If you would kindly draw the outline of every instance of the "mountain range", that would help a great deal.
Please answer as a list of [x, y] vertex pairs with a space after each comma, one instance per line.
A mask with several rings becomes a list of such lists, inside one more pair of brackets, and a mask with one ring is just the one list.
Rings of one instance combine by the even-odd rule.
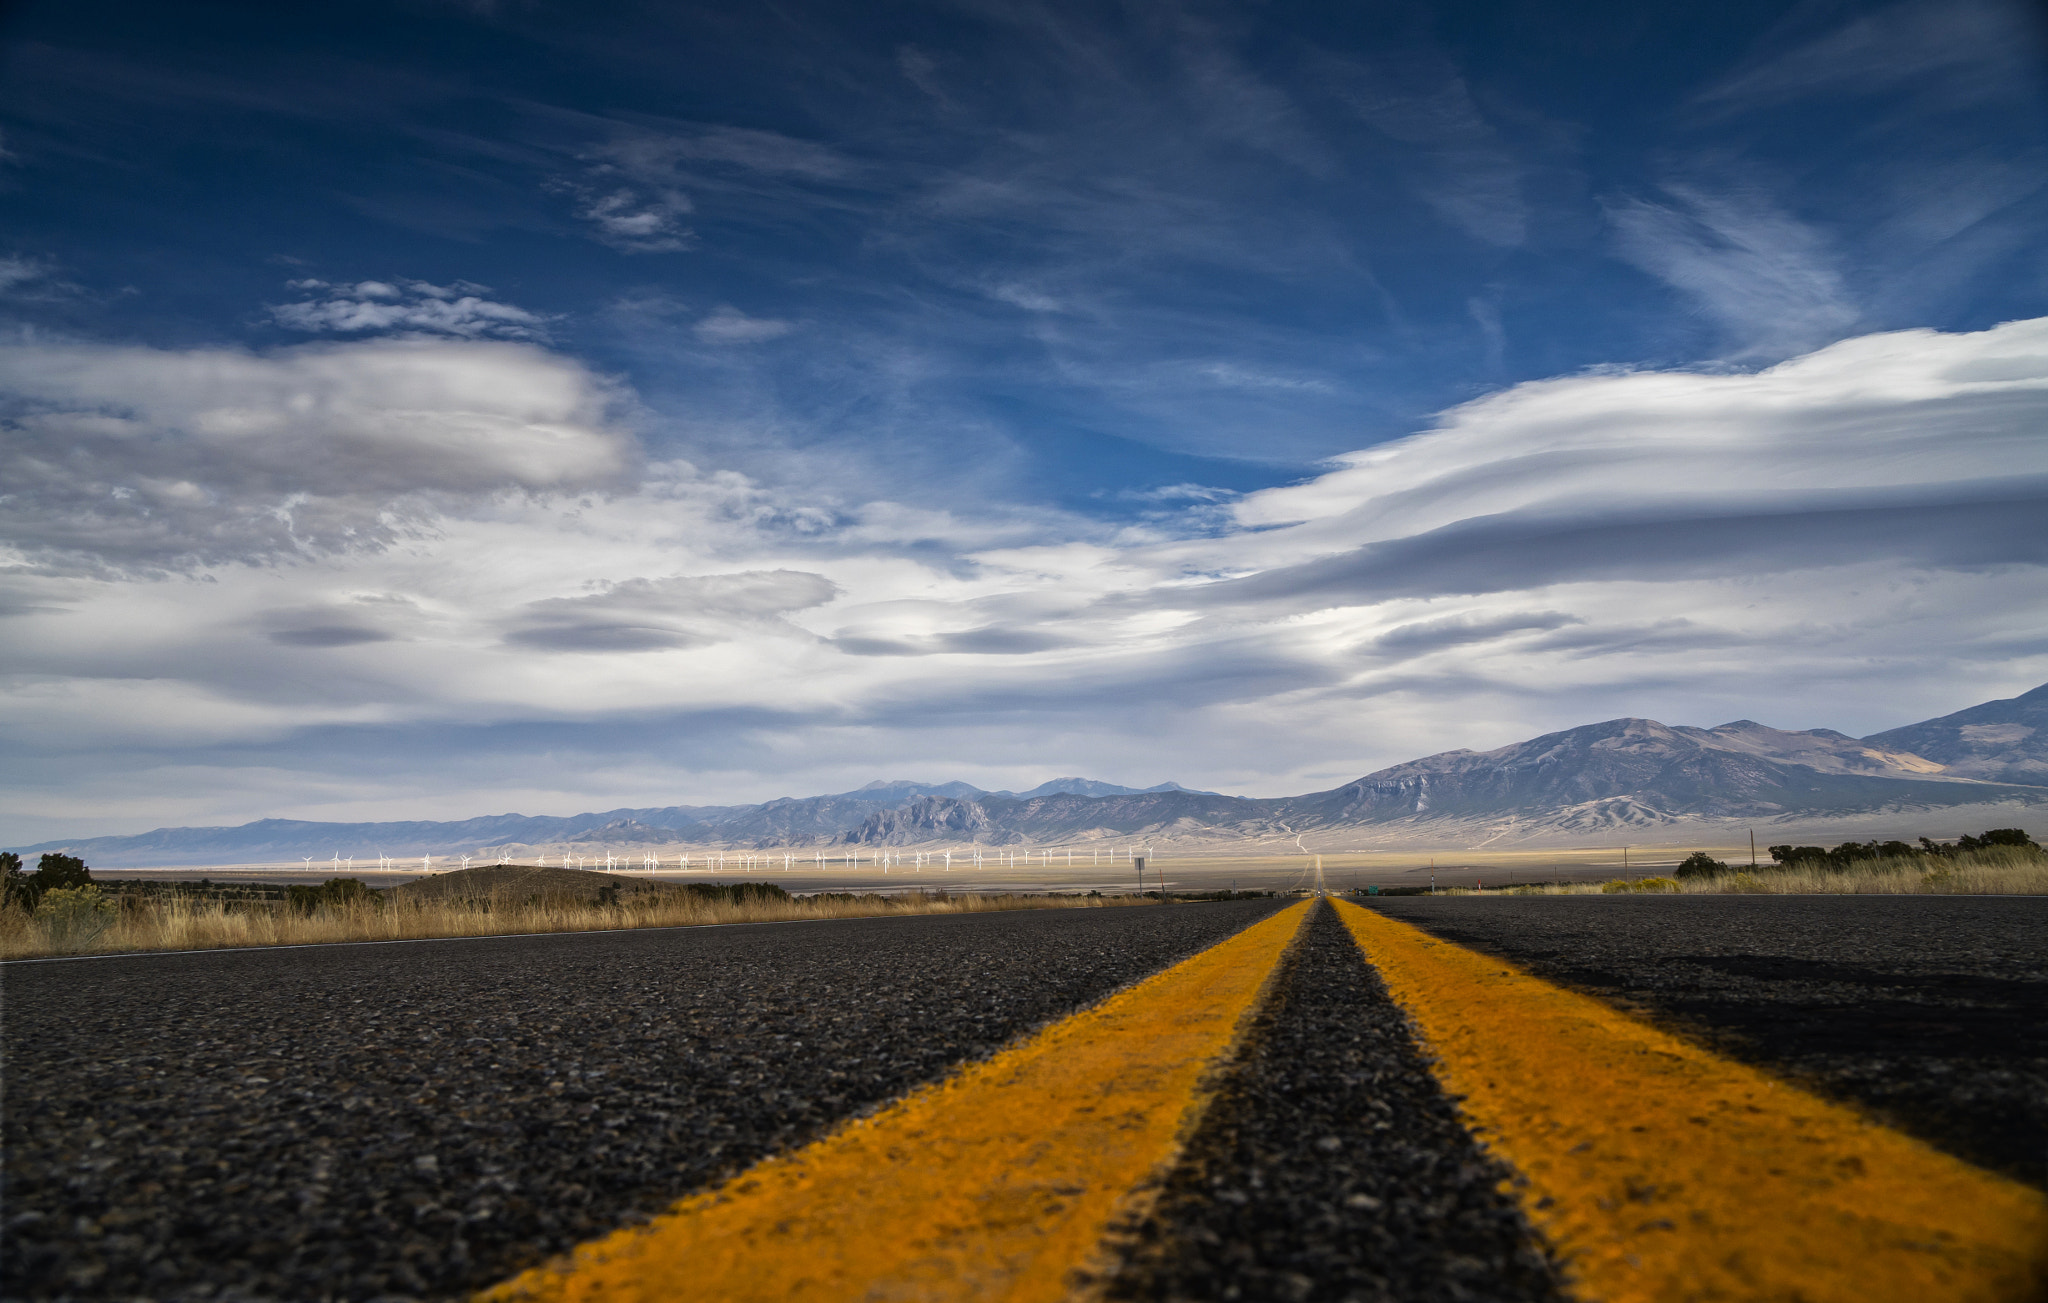
[[1828, 729], [1785, 731], [1744, 719], [1707, 729], [1626, 717], [1564, 730], [1489, 751], [1448, 751], [1380, 770], [1328, 791], [1278, 798], [1234, 797], [1164, 783], [1142, 790], [1083, 778], [1059, 778], [1025, 792], [990, 791], [967, 784], [881, 780], [851, 792], [746, 805], [624, 809], [562, 817], [507, 814], [455, 822], [323, 823], [271, 819], [230, 828], [166, 828], [139, 835], [42, 843], [22, 851], [64, 850], [108, 867], [277, 861], [344, 854], [438, 855], [651, 847], [861, 847], [921, 844], [1045, 845], [1119, 839], [1178, 845], [1251, 841], [1322, 850], [1376, 844], [1507, 845], [1687, 834], [1752, 826], [1776, 839], [1794, 831], [1953, 835], [1950, 822], [2039, 824], [2048, 814], [2048, 684], [2024, 694], [1857, 739]]

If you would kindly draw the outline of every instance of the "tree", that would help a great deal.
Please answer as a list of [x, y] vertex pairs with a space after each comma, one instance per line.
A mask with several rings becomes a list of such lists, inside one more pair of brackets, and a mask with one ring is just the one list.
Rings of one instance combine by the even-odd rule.
[[1712, 878], [1728, 871], [1728, 864], [1711, 858], [1705, 851], [1695, 851], [1682, 862], [1676, 870], [1676, 877], [1681, 880], [1700, 878]]
[[2022, 828], [1990, 829], [1975, 837], [1965, 835], [1959, 839], [1958, 849], [1962, 851], [1972, 851], [2002, 846], [2023, 849], [2041, 850], [2039, 846]]
[[53, 852], [41, 855], [37, 871], [33, 876], [41, 891], [82, 888], [93, 883], [85, 862], [79, 857]]
[[32, 912], [33, 904], [25, 902], [28, 878], [22, 871], [20, 857], [16, 852], [0, 852], [0, 909], [23, 900], [24, 906]]
[[74, 890], [94, 885], [83, 859], [60, 853], [46, 853], [41, 856], [36, 872], [24, 876], [19, 873], [19, 857], [10, 852], [2, 863], [12, 861], [12, 871], [6, 875], [8, 896], [33, 914], [46, 893], [53, 890]]
[[1802, 861], [1817, 860], [1824, 861], [1830, 857], [1827, 848], [1812, 846], [1774, 845], [1767, 848], [1772, 860], [1777, 863], [1787, 865]]

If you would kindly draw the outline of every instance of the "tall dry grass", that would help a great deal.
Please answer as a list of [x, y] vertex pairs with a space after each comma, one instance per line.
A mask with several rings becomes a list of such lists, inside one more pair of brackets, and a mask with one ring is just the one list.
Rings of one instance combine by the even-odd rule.
[[81, 945], [17, 909], [0, 910], [0, 960], [72, 954], [204, 949], [589, 931], [920, 914], [976, 913], [1028, 909], [1074, 909], [1148, 903], [1124, 897], [947, 894], [940, 892], [741, 901], [707, 900], [680, 894], [627, 898], [612, 906], [564, 899], [538, 901], [501, 892], [492, 898], [464, 900], [394, 899], [323, 907], [308, 914], [286, 908], [180, 897], [130, 901], [103, 933]]
[[1945, 857], [1920, 855], [1890, 859], [1855, 861], [1838, 869], [1808, 862], [1786, 867], [1768, 865], [1752, 870], [1745, 866], [1731, 866], [1730, 872], [1710, 878], [1646, 878], [1635, 884], [1623, 878], [1603, 883], [1583, 883], [1515, 888], [1521, 894], [1613, 894], [1639, 885], [1652, 892], [1691, 894], [1888, 894], [1941, 895], [2048, 895], [2048, 855], [2023, 849], [1995, 848]]

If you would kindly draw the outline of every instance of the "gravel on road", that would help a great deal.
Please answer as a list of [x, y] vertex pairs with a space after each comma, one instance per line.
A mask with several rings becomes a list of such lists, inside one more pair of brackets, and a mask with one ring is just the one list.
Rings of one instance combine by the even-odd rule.
[[1500, 1187], [1512, 1174], [1482, 1151], [1437, 1083], [1403, 1016], [1328, 903], [1320, 903], [1276, 983], [1271, 1001], [1254, 1024], [1247, 1048], [1166, 1184], [1154, 1214], [1135, 1230], [1128, 1263], [1110, 1290], [1113, 1298], [1156, 1300], [1357, 1300], [1363, 1303], [1561, 1300], [1558, 1277], [1512, 1197]]
[[769, 1153], [789, 1148], [1234, 933], [1286, 902], [1258, 902], [966, 915], [159, 955], [0, 966], [4, 1000], [6, 1200], [0, 1231], [0, 1292], [10, 1299], [386, 1300], [459, 1297], [609, 1229], [641, 1219]]
[[1372, 898], [1362, 902], [1443, 937], [1511, 960], [1536, 974], [1631, 1007], [1730, 1056], [1774, 1070], [1833, 1098], [1860, 1105], [1886, 1122], [1956, 1155], [2039, 1188], [2048, 1187], [2048, 899], [2035, 897], [1675, 895], [1465, 896]]

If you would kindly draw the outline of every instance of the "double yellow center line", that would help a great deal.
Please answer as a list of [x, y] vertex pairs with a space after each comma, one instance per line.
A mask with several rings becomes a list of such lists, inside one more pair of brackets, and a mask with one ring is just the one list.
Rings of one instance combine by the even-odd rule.
[[[1488, 1145], [1527, 1178], [1521, 1193], [1531, 1218], [1567, 1263], [1581, 1299], [2036, 1299], [2048, 1291], [2048, 1203], [2036, 1192], [1979, 1170], [1590, 1000], [1356, 906], [1339, 904], [1342, 917], [1437, 1056], [1439, 1074]], [[678, 1205], [648, 1225], [619, 1231], [481, 1294], [487, 1300], [1053, 1299], [1094, 1297], [1115, 1267], [1114, 1236], [1146, 1215], [1160, 1180], [1176, 1161], [1312, 902], [1287, 909], [989, 1059]]]

